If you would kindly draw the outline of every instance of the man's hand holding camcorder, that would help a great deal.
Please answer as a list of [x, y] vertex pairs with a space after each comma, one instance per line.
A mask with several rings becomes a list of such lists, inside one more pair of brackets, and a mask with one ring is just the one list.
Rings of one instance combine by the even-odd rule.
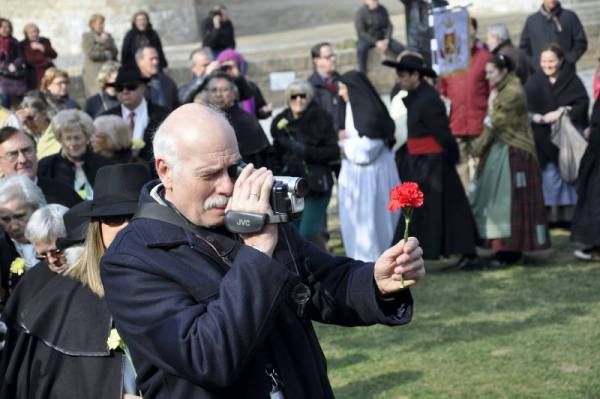
[[[235, 211], [262, 214], [271, 214], [272, 210], [270, 204], [270, 195], [274, 180], [272, 172], [265, 168], [255, 169], [252, 164], [247, 164], [235, 182], [232, 196], [225, 211]], [[271, 224], [267, 224], [263, 230], [258, 233], [252, 234], [247, 234], [241, 236], [245, 244], [271, 256], [278, 241], [278, 232], [277, 225]]]

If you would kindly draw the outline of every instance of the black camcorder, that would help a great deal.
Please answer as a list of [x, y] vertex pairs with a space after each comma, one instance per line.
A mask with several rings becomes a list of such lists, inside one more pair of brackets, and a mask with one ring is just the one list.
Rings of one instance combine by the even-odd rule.
[[[299, 177], [279, 176], [274, 176], [274, 181], [270, 197], [270, 203], [273, 213], [272, 215], [248, 213], [232, 211], [228, 211], [225, 216], [225, 226], [229, 231], [242, 234], [253, 233], [261, 231], [265, 224], [274, 223], [285, 223], [300, 217], [304, 209], [304, 197], [307, 191], [307, 183], [305, 179]], [[234, 181], [239, 176], [246, 164], [242, 160], [240, 162], [228, 168], [228, 174]]]

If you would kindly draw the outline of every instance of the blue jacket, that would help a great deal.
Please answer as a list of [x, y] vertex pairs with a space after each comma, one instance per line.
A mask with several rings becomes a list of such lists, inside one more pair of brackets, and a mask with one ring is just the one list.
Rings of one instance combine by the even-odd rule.
[[[303, 280], [312, 287], [312, 296], [303, 318], [297, 316], [297, 307], [289, 295], [299, 279], [280, 229], [280, 239], [272, 258], [250, 247], [242, 245], [234, 259], [227, 262], [225, 252], [218, 256], [216, 251], [227, 252], [217, 241], [225, 240], [225, 233], [217, 229], [210, 231], [207, 238], [175, 225], [152, 219], [140, 218], [134, 220], [119, 234], [102, 259], [101, 270], [108, 305], [118, 330], [130, 349], [138, 374], [138, 382], [145, 399], [160, 398], [267, 398], [272, 385], [264, 370], [271, 365], [283, 382], [285, 398], [334, 398], [327, 377], [325, 360], [310, 320], [348, 326], [376, 324], [399, 325], [410, 321], [412, 314], [412, 299], [409, 290], [402, 291], [393, 301], [385, 302], [378, 299], [373, 279], [373, 265], [327, 254], [301, 238], [293, 228], [285, 226], [297, 263], [301, 270], [310, 270]], [[150, 200], [146, 188], [141, 201]]]

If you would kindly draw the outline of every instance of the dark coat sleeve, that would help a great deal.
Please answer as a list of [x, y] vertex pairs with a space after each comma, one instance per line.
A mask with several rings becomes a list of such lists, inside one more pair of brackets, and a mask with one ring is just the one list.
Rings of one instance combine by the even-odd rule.
[[315, 163], [319, 164], [331, 162], [339, 158], [340, 152], [337, 142], [337, 135], [333, 128], [332, 118], [324, 111], [319, 109], [315, 113], [315, 117], [313, 129], [315, 129], [319, 139], [318, 143], [306, 145], [305, 159], [310, 163]]
[[427, 127], [427, 131], [432, 132], [436, 139], [443, 148], [446, 155], [447, 161], [451, 164], [456, 164], [459, 159], [459, 153], [456, 141], [449, 128], [449, 122], [444, 104], [438, 96], [431, 96], [431, 97], [425, 106], [427, 107], [424, 120]]
[[292, 228], [286, 228], [286, 232], [290, 237], [290, 242], [295, 243], [294, 250], [296, 255], [303, 261], [305, 266], [301, 273], [309, 273], [306, 279], [311, 287], [313, 293], [310, 304], [307, 308], [307, 314], [313, 320], [325, 323], [346, 326], [364, 326], [378, 323], [388, 325], [402, 325], [408, 323], [412, 319], [413, 301], [409, 290], [400, 291], [397, 295], [385, 302], [378, 297], [377, 290], [374, 280], [374, 263], [366, 263], [343, 257], [334, 257], [318, 248], [312, 243], [301, 238], [296, 230]]
[[574, 64], [581, 58], [586, 51], [588, 47], [588, 42], [586, 34], [583, 26], [579, 18], [575, 13], [571, 13], [570, 23], [572, 26], [572, 46], [571, 50], [566, 53], [565, 56], [566, 59]]
[[355, 26], [358, 38], [366, 41], [369, 43], [374, 45], [377, 39], [370, 34], [366, 25], [366, 7], [361, 7], [357, 12], [355, 18]]

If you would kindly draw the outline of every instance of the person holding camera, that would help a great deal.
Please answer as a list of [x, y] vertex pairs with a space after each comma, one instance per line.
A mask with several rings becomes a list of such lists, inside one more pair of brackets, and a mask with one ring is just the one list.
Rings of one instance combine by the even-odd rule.
[[100, 269], [107, 303], [119, 332], [129, 349], [137, 372], [137, 380], [143, 396], [157, 398], [209, 397], [214, 398], [237, 397], [334, 398], [327, 376], [325, 360], [312, 325], [316, 321], [349, 326], [374, 324], [401, 325], [410, 321], [413, 310], [409, 288], [426, 275], [419, 245], [415, 237], [401, 242], [385, 251], [375, 264], [331, 256], [301, 238], [291, 224], [268, 224], [260, 230], [243, 234], [230, 233], [226, 215], [237, 214], [267, 215], [280, 207], [272, 205], [273, 187], [283, 188], [269, 170], [246, 165], [234, 181], [230, 174], [232, 168], [238, 173], [239, 154], [235, 133], [223, 114], [207, 106], [187, 104], [172, 112], [158, 130], [153, 141], [156, 169], [160, 180], [150, 182], [142, 189], [138, 212], [126, 228], [119, 233], [103, 257]]
[[220, 53], [226, 49], [235, 49], [236, 45], [234, 27], [229, 17], [227, 8], [223, 5], [217, 5], [211, 9], [208, 15], [202, 23], [201, 30], [203, 40], [202, 47], [208, 47], [212, 50], [214, 58], [217, 58]]

